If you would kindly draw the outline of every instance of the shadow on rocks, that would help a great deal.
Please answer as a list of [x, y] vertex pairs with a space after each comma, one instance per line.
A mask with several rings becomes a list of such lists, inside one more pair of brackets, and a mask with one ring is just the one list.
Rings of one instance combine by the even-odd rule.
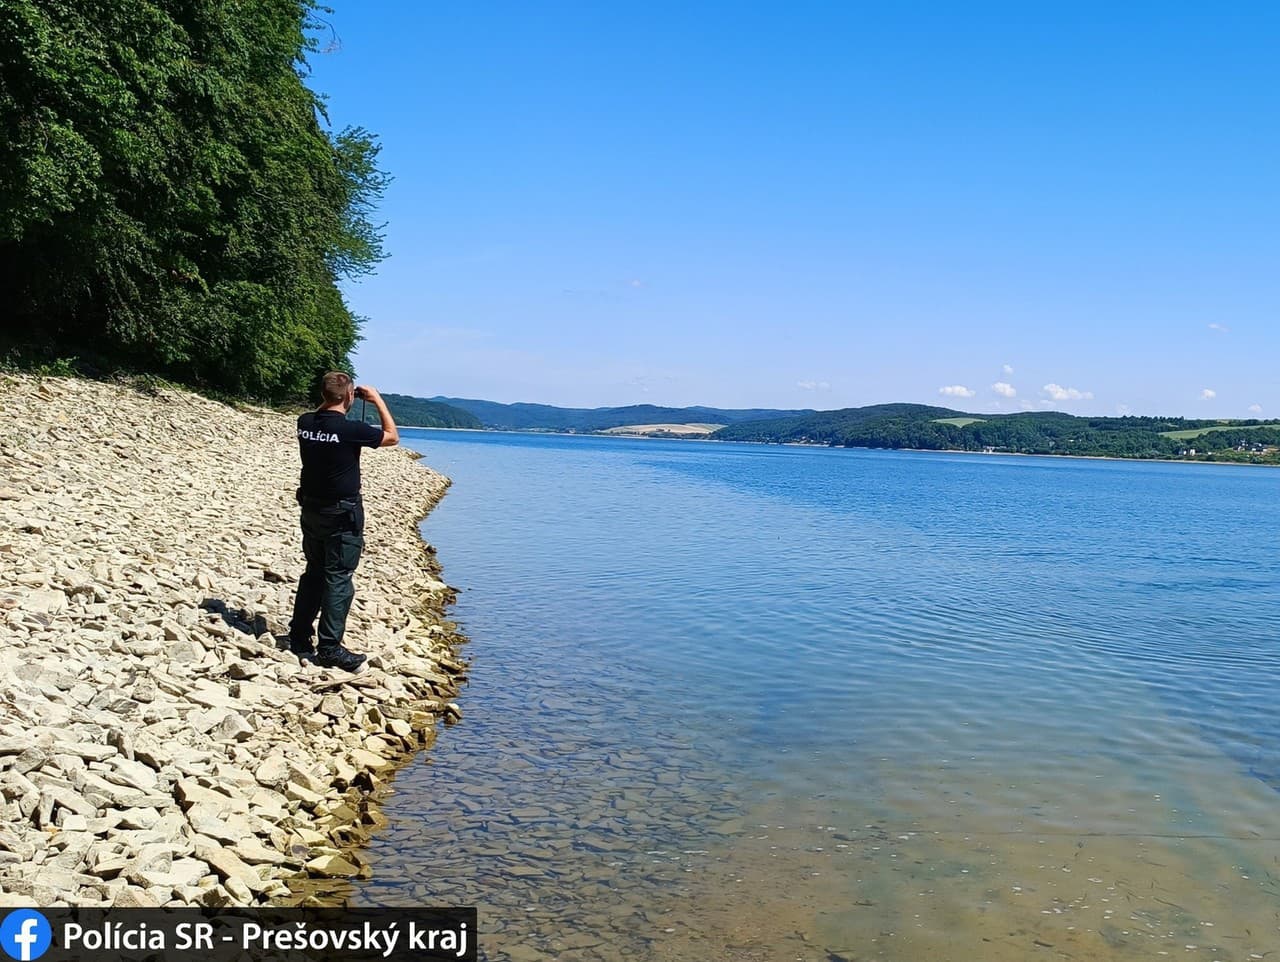
[[254, 614], [244, 609], [234, 609], [221, 598], [206, 598], [199, 604], [202, 609], [215, 613], [230, 627], [236, 630], [259, 638], [265, 633], [270, 633], [274, 639], [278, 649], [285, 650], [289, 647], [288, 634], [280, 625], [272, 623], [264, 616]]

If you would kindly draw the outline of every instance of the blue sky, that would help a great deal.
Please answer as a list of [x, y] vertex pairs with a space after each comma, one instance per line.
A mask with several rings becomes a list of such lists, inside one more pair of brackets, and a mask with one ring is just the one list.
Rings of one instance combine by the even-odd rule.
[[384, 390], [585, 406], [637, 403], [833, 408], [891, 401], [938, 403], [976, 412], [1055, 408], [1084, 414], [1161, 413], [1209, 417], [1280, 416], [1280, 123], [1280, 5], [1259, 3], [809, 3], [511, 3], [335, 0], [326, 52], [313, 56], [311, 85], [327, 94], [334, 126], [361, 125], [379, 135], [392, 184], [381, 207], [390, 259], [347, 291], [354, 310], [368, 317], [356, 373]]

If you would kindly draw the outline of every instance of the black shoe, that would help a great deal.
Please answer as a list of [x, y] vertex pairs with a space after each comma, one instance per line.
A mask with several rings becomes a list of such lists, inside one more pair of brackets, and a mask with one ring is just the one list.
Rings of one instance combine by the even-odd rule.
[[315, 648], [309, 643], [305, 645], [290, 643], [289, 650], [293, 654], [302, 662], [314, 660], [316, 653]]
[[318, 650], [313, 660], [319, 666], [329, 668], [337, 668], [353, 673], [362, 667], [367, 659], [366, 655], [353, 652], [340, 645], [330, 647], [325, 647]]

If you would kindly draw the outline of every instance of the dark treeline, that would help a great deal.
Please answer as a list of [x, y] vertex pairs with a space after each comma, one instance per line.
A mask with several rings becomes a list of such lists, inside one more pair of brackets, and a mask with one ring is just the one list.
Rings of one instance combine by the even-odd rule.
[[[1240, 445], [1280, 446], [1280, 425], [1262, 425], [1257, 421], [1244, 421], [1223, 425], [1220, 421], [1143, 417], [1084, 418], [1056, 412], [1034, 412], [1006, 415], [976, 415], [924, 405], [892, 404], [824, 412], [802, 417], [739, 423], [721, 429], [711, 436], [720, 440], [822, 443], [827, 445], [901, 449], [981, 451], [987, 449], [1011, 453], [1092, 455], [1134, 458], [1176, 457], [1192, 447], [1200, 454], [1232, 450]], [[1168, 437], [1165, 433], [1206, 428], [1214, 429], [1193, 438]], [[948, 419], [960, 419], [977, 418], [970, 424], [945, 423]]]
[[[384, 392], [382, 396], [396, 422], [401, 426], [440, 428], [461, 428], [478, 430], [484, 427], [481, 421], [469, 412], [446, 404], [416, 397]], [[356, 419], [362, 418], [373, 423], [377, 423], [374, 411], [358, 401], [347, 415]]]
[[361, 129], [330, 133], [320, 98], [303, 83], [319, 8], [304, 0], [265, 0], [234, 4], [208, 0], [0, 0], [0, 298], [4, 306], [3, 353], [20, 358], [78, 357], [94, 366], [152, 373], [238, 395], [278, 399], [306, 393], [318, 371], [345, 365], [360, 328], [338, 289], [338, 281], [368, 272], [382, 257], [380, 230], [371, 222], [371, 209], [386, 184], [373, 139]]
[[503, 430], [590, 432], [628, 425], [666, 423], [735, 423], [740, 421], [813, 414], [805, 410], [744, 409], [722, 409], [697, 406], [678, 408], [643, 405], [597, 408], [566, 408], [534, 403], [502, 403], [483, 400], [439, 396], [429, 399], [467, 411], [477, 417], [485, 427]]

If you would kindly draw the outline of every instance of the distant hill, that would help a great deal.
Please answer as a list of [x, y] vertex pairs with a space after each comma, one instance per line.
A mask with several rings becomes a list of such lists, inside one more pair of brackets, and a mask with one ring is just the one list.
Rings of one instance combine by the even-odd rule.
[[1265, 449], [1280, 446], [1280, 422], [1202, 420], [1179, 418], [1133, 417], [1087, 418], [1056, 412], [1032, 412], [1013, 414], [975, 414], [918, 404], [885, 404], [730, 424], [710, 435], [713, 440], [808, 443], [873, 448], [982, 451], [1138, 458], [1192, 457], [1203, 458], [1255, 461], [1277, 459], [1276, 454]]
[[440, 396], [426, 399], [394, 394], [384, 395], [399, 424], [429, 427], [592, 433], [630, 433], [664, 437], [699, 436], [716, 440], [900, 449], [980, 451], [1134, 458], [1183, 458], [1280, 463], [1280, 421], [1195, 419], [1148, 417], [1079, 417], [1059, 412], [1028, 412], [1013, 414], [974, 414], [933, 405], [894, 403], [827, 411], [759, 409], [723, 409], [699, 406], [675, 408], [646, 405], [583, 409], [528, 403], [511, 404]]
[[934, 406], [904, 403], [894, 403], [829, 411], [811, 412], [759, 420], [745, 420], [725, 427], [712, 434], [713, 439], [744, 441], [798, 441], [827, 444], [843, 444], [846, 437], [861, 436], [863, 428], [912, 424], [926, 425], [945, 418], [967, 418], [961, 412]]
[[474, 415], [485, 427], [503, 430], [590, 432], [631, 425], [708, 423], [731, 425], [742, 421], [801, 416], [816, 413], [811, 410], [735, 409], [728, 410], [705, 407], [674, 408], [645, 405], [590, 409], [564, 408], [541, 404], [523, 403], [506, 404], [482, 400], [436, 396], [429, 401], [460, 409]]
[[[485, 426], [472, 414], [459, 408], [432, 400], [384, 392], [383, 397], [397, 425], [436, 428], [460, 428], [481, 429]], [[358, 399], [349, 413], [349, 417], [360, 419], [362, 406]], [[371, 406], [363, 405], [367, 410], [365, 420], [376, 422], [376, 416]]]

